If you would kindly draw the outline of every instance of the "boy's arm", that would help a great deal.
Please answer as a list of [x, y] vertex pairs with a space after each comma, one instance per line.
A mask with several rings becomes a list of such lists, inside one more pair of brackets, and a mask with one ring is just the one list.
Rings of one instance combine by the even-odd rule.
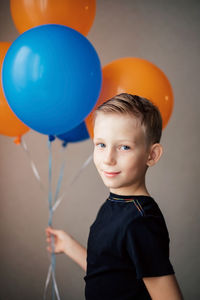
[[182, 295], [175, 276], [173, 275], [166, 275], [168, 276], [151, 277], [147, 277], [143, 278], [143, 280], [148, 291], [152, 299], [153, 300], [183, 300], [183, 296]]
[[83, 270], [86, 271], [87, 262], [86, 259], [87, 255], [87, 251], [86, 248], [85, 248], [75, 240], [72, 238], [71, 242], [69, 247], [66, 247], [65, 251], [64, 249], [64, 253], [68, 256], [79, 265], [80, 265]]

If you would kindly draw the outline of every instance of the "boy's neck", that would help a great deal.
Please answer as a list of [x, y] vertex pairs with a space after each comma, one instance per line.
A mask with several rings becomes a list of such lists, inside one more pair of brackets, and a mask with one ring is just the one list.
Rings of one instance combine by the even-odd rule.
[[139, 195], [150, 196], [150, 195], [146, 187], [145, 183], [142, 184], [142, 185], [127, 187], [123, 187], [115, 189], [114, 188], [110, 188], [110, 192], [118, 195], [123, 195], [127, 196], [136, 195], [134, 196]]

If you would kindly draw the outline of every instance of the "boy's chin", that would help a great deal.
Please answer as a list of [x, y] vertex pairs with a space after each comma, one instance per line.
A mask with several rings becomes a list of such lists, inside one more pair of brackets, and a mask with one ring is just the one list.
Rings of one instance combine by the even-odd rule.
[[109, 183], [108, 181], [104, 180], [103, 181], [105, 186], [110, 189], [119, 189], [121, 186], [119, 184]]

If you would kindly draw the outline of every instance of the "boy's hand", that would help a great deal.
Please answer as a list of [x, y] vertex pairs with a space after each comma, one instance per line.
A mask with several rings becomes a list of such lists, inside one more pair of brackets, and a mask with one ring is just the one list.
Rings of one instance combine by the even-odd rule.
[[52, 227], [47, 227], [45, 231], [46, 231], [46, 236], [47, 236], [46, 240], [49, 245], [48, 244], [47, 249], [51, 254], [52, 252], [52, 234], [54, 237], [54, 253], [66, 253], [67, 255], [67, 247], [68, 249], [71, 247], [72, 241], [72, 237], [68, 234], [62, 230], [57, 230], [50, 228]]
[[57, 230], [53, 229], [49, 226], [46, 230], [47, 239], [46, 240], [49, 245], [48, 245], [47, 249], [51, 254], [52, 252], [52, 247], [51, 243], [52, 235], [54, 236], [54, 253], [64, 253], [77, 263], [79, 265], [80, 265], [83, 270], [86, 271], [87, 264], [86, 257], [87, 257], [87, 253], [86, 249], [82, 246], [71, 236], [67, 233], [62, 230]]

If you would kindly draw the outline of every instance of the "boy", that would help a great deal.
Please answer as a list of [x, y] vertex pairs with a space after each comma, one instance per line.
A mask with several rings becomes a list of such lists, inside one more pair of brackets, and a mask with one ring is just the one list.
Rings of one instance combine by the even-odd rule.
[[174, 274], [173, 268], [169, 260], [169, 237], [165, 222], [159, 207], [149, 194], [145, 184], [145, 177], [147, 169], [157, 163], [162, 154], [162, 147], [160, 141], [162, 130], [162, 120], [158, 109], [146, 99], [133, 95], [124, 93], [114, 97], [103, 104], [96, 110], [94, 124], [94, 163], [104, 183], [110, 190], [110, 195], [100, 208], [95, 221], [90, 228], [87, 251], [69, 235], [60, 230], [47, 229], [47, 242], [50, 243], [50, 235], [53, 234], [55, 238], [55, 253], [63, 252], [80, 265], [87, 272], [85, 278], [86, 283], [85, 294], [87, 300], [131, 300], [135, 299], [172, 300], [179, 300], [183, 299]]

